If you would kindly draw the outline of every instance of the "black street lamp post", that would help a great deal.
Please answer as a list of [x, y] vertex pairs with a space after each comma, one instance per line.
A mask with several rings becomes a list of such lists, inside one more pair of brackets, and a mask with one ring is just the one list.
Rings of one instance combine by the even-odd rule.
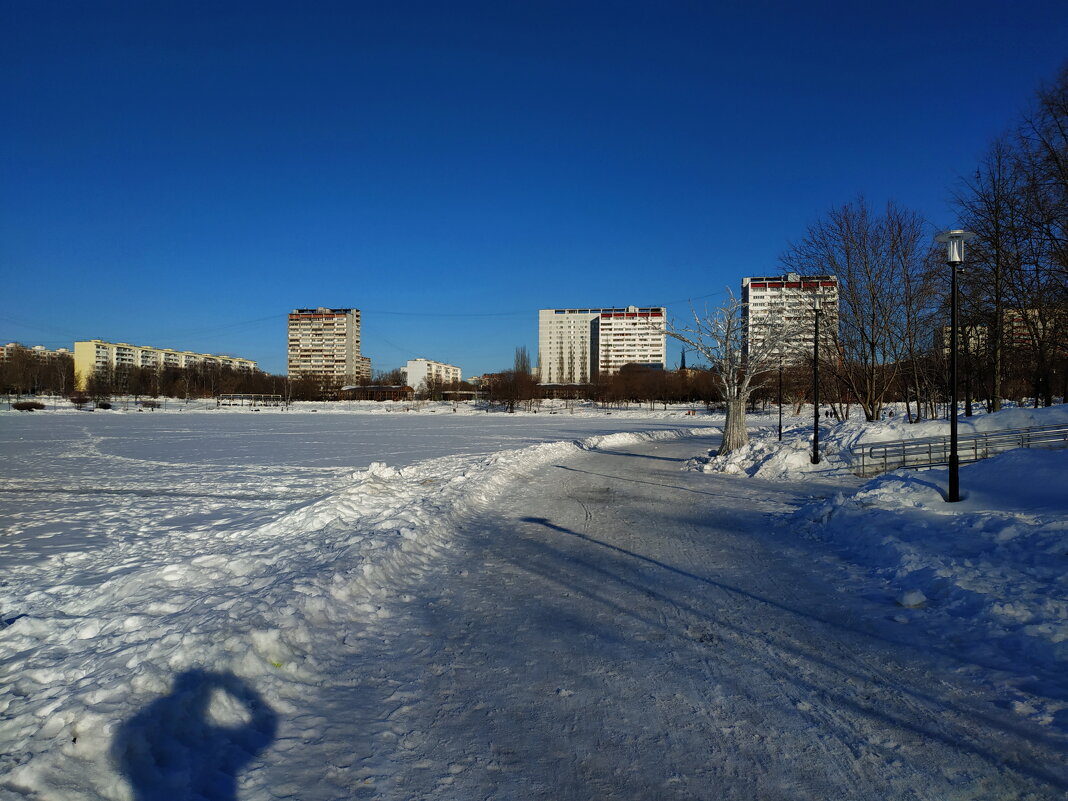
[[813, 362], [813, 396], [814, 420], [813, 449], [811, 459], [812, 464], [820, 464], [819, 445], [819, 420], [820, 416], [819, 403], [819, 359], [820, 321], [821, 311], [818, 298], [815, 302], [814, 327]]
[[974, 233], [958, 229], [943, 232], [936, 236], [936, 242], [947, 244], [946, 262], [951, 271], [951, 312], [950, 375], [950, 446], [947, 502], [960, 502], [959, 483], [958, 422], [957, 358], [958, 352], [958, 299], [957, 276], [964, 259], [964, 243], [974, 237]]
[[783, 415], [782, 411], [783, 395], [782, 391], [783, 385], [783, 364], [782, 357], [780, 354], [779, 358], [778, 381], [778, 441], [782, 442], [782, 419]]

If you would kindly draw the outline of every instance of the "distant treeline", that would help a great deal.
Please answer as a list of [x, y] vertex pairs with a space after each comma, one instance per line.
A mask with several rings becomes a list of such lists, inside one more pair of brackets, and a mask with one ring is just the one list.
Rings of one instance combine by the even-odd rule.
[[[340, 391], [342, 384], [308, 376], [295, 379], [257, 371], [249, 372], [213, 364], [187, 368], [123, 368], [98, 371], [90, 377], [83, 392], [76, 392], [72, 357], [41, 355], [26, 348], [0, 363], [0, 392], [18, 397], [38, 395], [81, 396], [99, 403], [118, 396], [206, 399], [229, 393], [280, 395], [286, 401], [333, 401], [347, 396]], [[512, 409], [533, 408], [548, 400], [569, 401], [590, 400], [606, 406], [689, 403], [711, 405], [723, 402], [712, 372], [702, 368], [673, 371], [634, 366], [583, 385], [543, 385], [530, 373], [510, 370], [485, 376], [479, 384], [434, 382], [415, 388], [416, 398], [435, 400], [476, 396], [490, 403]], [[886, 400], [896, 402], [911, 401], [925, 418], [938, 416], [949, 395], [944, 353], [931, 351], [908, 364], [908, 369], [885, 367], [896, 374]], [[1023, 345], [1008, 358], [1000, 381], [1003, 398], [1020, 403], [1035, 400], [1034, 363]], [[960, 372], [961, 398], [995, 409], [985, 352], [962, 353]], [[781, 396], [785, 404], [798, 409], [812, 397], [812, 370], [810, 362], [782, 367]], [[856, 402], [847, 383], [827, 371], [821, 373], [821, 398], [845, 414]], [[770, 375], [752, 397], [752, 405], [765, 407], [779, 401], [780, 384], [777, 374]], [[369, 386], [403, 386], [404, 374], [397, 370], [377, 374]], [[1068, 370], [1053, 370], [1056, 385], [1046, 387], [1062, 399], [1068, 392]]]

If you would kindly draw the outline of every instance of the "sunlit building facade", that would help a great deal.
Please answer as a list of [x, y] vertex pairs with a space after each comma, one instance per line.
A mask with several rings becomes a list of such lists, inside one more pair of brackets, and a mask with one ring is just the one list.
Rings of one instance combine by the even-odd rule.
[[606, 308], [567, 308], [539, 310], [539, 335], [538, 370], [542, 384], [584, 384], [594, 382], [599, 376], [617, 374], [625, 365], [637, 365], [663, 370], [666, 360], [666, 309], [662, 307], [642, 307], [630, 306]]
[[436, 383], [446, 385], [462, 381], [462, 372], [460, 367], [423, 358], [419, 358], [408, 361], [405, 369], [407, 385], [417, 390], [424, 386], [429, 386]]
[[315, 376], [337, 386], [361, 384], [371, 379], [370, 359], [361, 355], [361, 313], [357, 308], [296, 308], [288, 315], [288, 335], [287, 364], [289, 377]]
[[214, 354], [209, 354], [125, 343], [113, 343], [95, 339], [74, 342], [74, 360], [76, 389], [83, 390], [94, 373], [112, 371], [135, 367], [140, 368], [163, 369], [168, 367], [183, 368], [194, 368], [198, 366], [219, 366], [250, 372], [256, 370], [258, 364], [250, 359]]
[[839, 288], [838, 279], [833, 275], [801, 275], [796, 272], [778, 276], [746, 277], [742, 279], [743, 320], [746, 347], [750, 349], [763, 346], [769, 336], [781, 337], [782, 341], [771, 350], [773, 356], [777, 354], [789, 361], [797, 361], [808, 357], [812, 354], [815, 332], [815, 312], [818, 307], [821, 313], [821, 342], [829, 341], [831, 332], [838, 330]]

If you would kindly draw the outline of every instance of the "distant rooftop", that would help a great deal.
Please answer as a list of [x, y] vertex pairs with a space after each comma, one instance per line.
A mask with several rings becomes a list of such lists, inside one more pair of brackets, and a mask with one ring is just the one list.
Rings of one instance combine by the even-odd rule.
[[342, 314], [347, 314], [354, 311], [358, 312], [360, 309], [350, 308], [336, 308], [318, 307], [316, 308], [297, 308], [292, 310], [290, 314], [323, 314], [327, 313]]

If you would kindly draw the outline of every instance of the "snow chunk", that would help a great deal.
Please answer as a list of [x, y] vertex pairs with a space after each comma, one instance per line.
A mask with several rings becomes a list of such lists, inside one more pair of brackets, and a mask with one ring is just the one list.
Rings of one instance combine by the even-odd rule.
[[920, 608], [926, 605], [928, 599], [922, 591], [918, 590], [910, 590], [899, 596], [897, 600], [897, 605], [907, 608]]

